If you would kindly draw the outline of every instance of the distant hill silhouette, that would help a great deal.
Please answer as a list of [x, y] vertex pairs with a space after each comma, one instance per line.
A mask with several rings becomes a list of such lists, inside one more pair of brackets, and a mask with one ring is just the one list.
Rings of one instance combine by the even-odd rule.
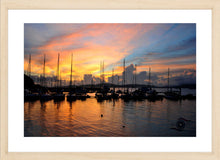
[[28, 76], [24, 74], [24, 89], [34, 88], [32, 87], [34, 87], [34, 83], [33, 79], [32, 79]]
[[[171, 86], [169, 87], [176, 88], [183, 88], [196, 89], [196, 84], [180, 84], [182, 85]], [[166, 88], [169, 86], [159, 86], [151, 85], [152, 88]], [[136, 87], [151, 87], [148, 85], [140, 84], [136, 84]], [[112, 84], [110, 83], [104, 83], [104, 85], [108, 87], [112, 87]], [[134, 84], [126, 84], [125, 87], [134, 87]], [[94, 84], [93, 87], [98, 87], [101, 85], [99, 84]], [[123, 87], [123, 85], [113, 85], [116, 87]], [[84, 85], [87, 86], [91, 86], [90, 84], [86, 84], [88, 85]]]
[[28, 76], [24, 74], [24, 89], [27, 89], [33, 92], [43, 93], [47, 93], [48, 91], [48, 89], [44, 87], [40, 86], [42, 85], [36, 84], [34, 83], [33, 79]]
[[[28, 76], [24, 74], [24, 89], [39, 90], [43, 90], [43, 92], [47, 92], [47, 89], [46, 88], [39, 85], [37, 84], [36, 86], [35, 84], [33, 80], [33, 79]], [[181, 85], [175, 86], [171, 86], [169, 87], [178, 88], [185, 88], [196, 89], [196, 84], [183, 84]], [[153, 85], [150, 87], [155, 88], [166, 88], [169, 86], [155, 86]], [[148, 87], [150, 86], [146, 85], [136, 84], [136, 87]], [[126, 84], [125, 87], [134, 87], [134, 84]], [[106, 83], [103, 85], [110, 87], [112, 87], [112, 84], [110, 83]], [[100, 85], [101, 84], [97, 84], [93, 85], [93, 87], [99, 87]], [[113, 85], [116, 87], [123, 87], [123, 85]], [[66, 87], [62, 87], [65, 88], [70, 87], [68, 86], [64, 86]], [[89, 85], [84, 85], [87, 86], [91, 86]], [[54, 88], [56, 88], [55, 86]]]
[[178, 87], [184, 88], [195, 89], [196, 89], [196, 84], [183, 84]]

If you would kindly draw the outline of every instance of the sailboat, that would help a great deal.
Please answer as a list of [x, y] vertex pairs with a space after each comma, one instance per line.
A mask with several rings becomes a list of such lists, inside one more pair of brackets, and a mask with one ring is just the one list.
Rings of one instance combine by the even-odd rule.
[[40, 99], [40, 101], [47, 101], [52, 99], [52, 97], [48, 92], [47, 88], [45, 86], [45, 72], [46, 60], [46, 56], [44, 53], [44, 58], [43, 69], [43, 73], [42, 86], [43, 86], [41, 90]]
[[165, 93], [165, 98], [172, 100], [179, 100], [181, 97], [181, 92], [174, 91], [173, 92], [171, 87], [170, 89], [169, 78], [170, 72], [169, 74], [170, 71], [168, 67], [168, 87], [166, 92]]
[[125, 91], [125, 86], [126, 78], [125, 65], [125, 58], [123, 61], [124, 74], [123, 75], [123, 85], [124, 91], [121, 95], [121, 97], [120, 95], [121, 99], [124, 99], [122, 100], [127, 101], [131, 99], [131, 93], [130, 95], [127, 88], [127, 91]]
[[70, 91], [68, 95], [67, 96], [67, 101], [75, 101], [77, 98], [76, 92], [75, 94], [72, 90], [72, 69], [73, 57], [73, 53], [71, 56], [71, 68], [70, 81]]
[[109, 91], [106, 96], [107, 96], [107, 99], [118, 99], [119, 98], [119, 94], [115, 92], [114, 78], [114, 67], [112, 70], [112, 90]]
[[151, 76], [151, 69], [149, 66], [149, 81], [148, 79], [149, 82], [148, 87], [149, 85], [149, 89], [145, 92], [147, 93], [147, 97], [146, 98], [150, 101], [154, 101], [162, 98], [162, 97], [158, 95], [155, 89], [152, 89]]
[[100, 62], [100, 90], [96, 92], [95, 97], [97, 100], [98, 101], [102, 101], [106, 99], [106, 96], [102, 89], [102, 80], [103, 74], [102, 76], [104, 61], [102, 65], [102, 62]]
[[119, 94], [115, 92], [115, 88], [114, 79], [115, 75], [114, 77], [114, 67], [112, 70], [112, 79], [113, 91], [111, 93], [111, 98], [116, 99], [120, 98], [119, 97]]
[[100, 90], [96, 92], [95, 97], [97, 100], [98, 101], [102, 101], [108, 99], [107, 94], [109, 92], [109, 88], [106, 86], [104, 86], [104, 61], [102, 62], [100, 62]]
[[65, 93], [64, 95], [61, 89], [61, 79], [59, 65], [60, 54], [58, 52], [58, 56], [57, 71], [57, 90], [56, 94], [53, 95], [54, 102], [55, 101], [61, 101], [65, 99]]
[[134, 83], [134, 87], [135, 89], [132, 93], [132, 99], [137, 100], [142, 100], [146, 98], [146, 96], [145, 92], [144, 92], [139, 88], [135, 87], [137, 86], [137, 64], [135, 64], [135, 68]]

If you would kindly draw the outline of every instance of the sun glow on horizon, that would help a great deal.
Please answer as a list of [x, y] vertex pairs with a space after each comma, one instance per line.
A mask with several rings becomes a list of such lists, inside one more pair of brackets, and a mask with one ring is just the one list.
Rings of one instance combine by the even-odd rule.
[[112, 69], [114, 69], [114, 75], [122, 76], [124, 68], [123, 67], [123, 58], [126, 62], [126, 70], [133, 73], [134, 71], [134, 66], [137, 65], [137, 69], [136, 73], [146, 82], [148, 76], [144, 77], [144, 72], [148, 72], [150, 66], [155, 76], [155, 84], [164, 83], [168, 66], [173, 72], [173, 77], [177, 77], [179, 83], [183, 83], [188, 76], [189, 81], [195, 82], [196, 77], [196, 28], [195, 24], [24, 24], [24, 70], [27, 74], [29, 63], [29, 55], [31, 55], [31, 75], [42, 76], [43, 70], [44, 54], [46, 55], [45, 66], [45, 73], [46, 77], [55, 77], [57, 73], [58, 53], [60, 53], [60, 59], [59, 67], [62, 80], [69, 81], [71, 72], [71, 56], [73, 53], [73, 63], [72, 70], [73, 80], [80, 81], [83, 79], [85, 74], [91, 74], [95, 78], [100, 78], [100, 62], [104, 61], [104, 76], [106, 83], [112, 75]]

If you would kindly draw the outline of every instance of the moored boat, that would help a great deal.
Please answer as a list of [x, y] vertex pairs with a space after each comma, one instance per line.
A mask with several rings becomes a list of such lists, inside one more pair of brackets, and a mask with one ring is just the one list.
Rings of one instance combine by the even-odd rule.
[[65, 94], [61, 93], [56, 93], [58, 94], [54, 94], [53, 97], [54, 101], [60, 101], [65, 100]]
[[146, 99], [146, 94], [140, 90], [134, 90], [136, 91], [132, 92], [131, 97], [133, 100], [141, 100]]
[[168, 99], [173, 100], [177, 100], [181, 99], [181, 95], [176, 92], [172, 91], [169, 91], [165, 92], [165, 98]]
[[170, 89], [169, 79], [170, 71], [168, 67], [168, 86], [167, 91], [163, 94], [165, 94], [165, 98], [168, 99], [173, 100], [177, 100], [181, 99], [181, 87], [179, 91], [173, 91], [171, 87]]
[[59, 63], [60, 54], [58, 52], [58, 56], [57, 71], [57, 91], [56, 92], [53, 96], [54, 101], [61, 101], [65, 100], [65, 94], [63, 94], [63, 91], [61, 89], [61, 83], [62, 81], [61, 80]]
[[75, 101], [77, 98], [76, 94], [74, 93], [69, 93], [67, 96], [67, 101]]
[[31, 93], [30, 91], [26, 90], [25, 89], [24, 96], [24, 101], [34, 101], [39, 100], [40, 96], [38, 93]]
[[97, 100], [98, 101], [102, 101], [107, 99], [107, 97], [105, 93], [101, 92], [97, 92], [95, 95], [95, 97]]
[[48, 101], [53, 99], [53, 96], [49, 95], [51, 94], [45, 93], [43, 94], [41, 94], [40, 97], [40, 101]]
[[132, 99], [132, 97], [130, 93], [124, 92], [126, 93], [122, 93], [120, 96], [120, 98], [124, 100], [124, 101], [128, 101]]

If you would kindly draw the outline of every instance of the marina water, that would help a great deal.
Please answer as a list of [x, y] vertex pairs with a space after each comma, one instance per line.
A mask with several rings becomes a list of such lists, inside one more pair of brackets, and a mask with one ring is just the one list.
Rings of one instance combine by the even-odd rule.
[[[105, 100], [101, 102], [97, 101], [94, 93], [91, 93], [89, 98], [83, 101], [79, 100], [69, 102], [65, 99], [64, 101], [56, 102], [52, 100], [45, 102], [36, 101], [34, 102], [24, 102], [24, 137], [43, 137], [41, 136], [49, 137], [104, 137], [176, 137], [183, 136], [181, 137], [196, 136], [196, 100], [184, 100], [174, 101], [165, 99], [151, 102], [146, 99], [141, 101], [130, 101], [126, 102], [121, 99], [115, 100]], [[195, 95], [196, 91], [189, 89], [182, 89], [182, 94], [191, 94]], [[181, 130], [176, 127], [181, 118], [185, 120], [184, 125]], [[157, 91], [163, 91], [163, 89], [157, 89]]]

